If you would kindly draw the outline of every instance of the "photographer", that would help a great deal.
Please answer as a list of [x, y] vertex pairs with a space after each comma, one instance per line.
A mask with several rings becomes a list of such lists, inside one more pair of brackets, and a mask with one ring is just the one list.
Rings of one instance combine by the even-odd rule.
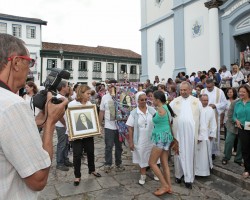
[[[24, 86], [30, 67], [33, 67], [35, 61], [31, 59], [28, 51], [21, 40], [10, 35], [6, 34], [0, 34], [0, 122], [0, 160], [1, 164], [0, 177], [0, 199], [37, 199], [38, 191], [42, 190], [45, 186], [47, 181], [53, 153], [53, 145], [52, 141], [55, 124], [64, 114], [64, 109], [67, 104], [67, 100], [63, 100], [61, 104], [55, 105], [51, 103], [52, 94], [48, 92], [45, 112], [38, 115], [35, 122], [33, 114], [28, 103], [16, 94], [20, 88]], [[43, 135], [41, 139], [37, 129], [37, 124], [43, 124], [45, 121]]]

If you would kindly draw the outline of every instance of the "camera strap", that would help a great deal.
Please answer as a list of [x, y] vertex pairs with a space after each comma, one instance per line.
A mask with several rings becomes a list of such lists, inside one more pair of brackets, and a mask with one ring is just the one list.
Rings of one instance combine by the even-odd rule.
[[8, 85], [4, 83], [4, 82], [0, 80], [0, 87], [1, 87], [7, 90], [11, 91], [11, 90]]

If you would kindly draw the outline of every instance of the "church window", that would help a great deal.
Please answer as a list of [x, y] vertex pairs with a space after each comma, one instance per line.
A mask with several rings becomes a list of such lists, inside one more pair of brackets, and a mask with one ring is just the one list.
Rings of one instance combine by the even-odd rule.
[[157, 63], [161, 64], [162, 63], [164, 62], [164, 43], [163, 39], [159, 38], [156, 44], [156, 57]]

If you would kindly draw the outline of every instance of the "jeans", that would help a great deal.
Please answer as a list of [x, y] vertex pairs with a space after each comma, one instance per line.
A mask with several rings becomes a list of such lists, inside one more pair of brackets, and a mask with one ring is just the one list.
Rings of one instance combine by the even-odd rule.
[[245, 171], [250, 173], [250, 131], [246, 130], [238, 129], [239, 139], [239, 141], [241, 142], [242, 158], [243, 156]]
[[[224, 152], [225, 156], [224, 158], [227, 160], [230, 160], [232, 155], [232, 149], [234, 145], [235, 139], [237, 136], [237, 135], [229, 131], [227, 131], [227, 136], [225, 142]], [[236, 155], [234, 161], [239, 163], [242, 162], [242, 156], [241, 147], [241, 143], [239, 140], [238, 142]]]
[[91, 137], [87, 138], [79, 139], [72, 141], [73, 153], [73, 160], [74, 170], [74, 174], [76, 178], [80, 178], [81, 176], [81, 160], [83, 151], [83, 147], [85, 151], [86, 149], [88, 165], [89, 173], [90, 174], [95, 171], [94, 150], [94, 141], [93, 137]]
[[122, 143], [123, 142], [119, 141], [119, 134], [117, 130], [113, 130], [105, 128], [105, 165], [111, 166], [112, 164], [112, 151], [114, 144], [115, 146], [115, 162], [116, 166], [120, 165], [122, 162], [121, 157], [123, 149], [122, 148]]
[[68, 135], [64, 133], [66, 133], [66, 128], [62, 127], [56, 127], [57, 136], [58, 140], [57, 147], [56, 157], [57, 165], [64, 165], [65, 162], [69, 160], [68, 157]]

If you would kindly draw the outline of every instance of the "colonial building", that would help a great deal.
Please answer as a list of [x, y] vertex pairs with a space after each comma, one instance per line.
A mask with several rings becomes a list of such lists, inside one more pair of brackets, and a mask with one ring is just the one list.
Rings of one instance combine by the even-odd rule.
[[141, 70], [141, 56], [138, 54], [130, 50], [99, 46], [95, 47], [84, 46], [80, 45], [64, 44], [44, 42], [42, 43], [41, 58], [41, 75], [42, 73], [41, 83], [45, 80], [51, 69], [56, 67], [67, 70], [71, 73], [70, 80], [68, 80], [72, 83], [86, 83], [90, 85], [92, 81], [97, 81], [99, 82], [104, 81], [107, 79], [115, 79], [122, 83], [126, 79], [135, 82], [139, 81]]
[[40, 68], [41, 70], [40, 62], [41, 64], [40, 56], [40, 52], [42, 45], [42, 25], [47, 25], [47, 22], [40, 19], [23, 17], [10, 15], [2, 14], [0, 12], [0, 33], [6, 33], [14, 36], [19, 38], [25, 42], [25, 46], [26, 46], [30, 53], [30, 57], [36, 60], [36, 62], [29, 75], [28, 78], [33, 80], [37, 83], [41, 82], [40, 81]]
[[219, 68], [223, 63], [230, 69], [230, 64], [238, 62], [241, 65], [244, 52], [250, 44], [250, 0], [149, 0], [141, 0], [141, 26], [142, 48], [142, 81], [148, 78], [153, 79], [156, 74], [161, 78], [170, 78], [175, 77], [178, 72], [184, 71], [189, 74], [202, 70], [207, 70], [212, 67]]

